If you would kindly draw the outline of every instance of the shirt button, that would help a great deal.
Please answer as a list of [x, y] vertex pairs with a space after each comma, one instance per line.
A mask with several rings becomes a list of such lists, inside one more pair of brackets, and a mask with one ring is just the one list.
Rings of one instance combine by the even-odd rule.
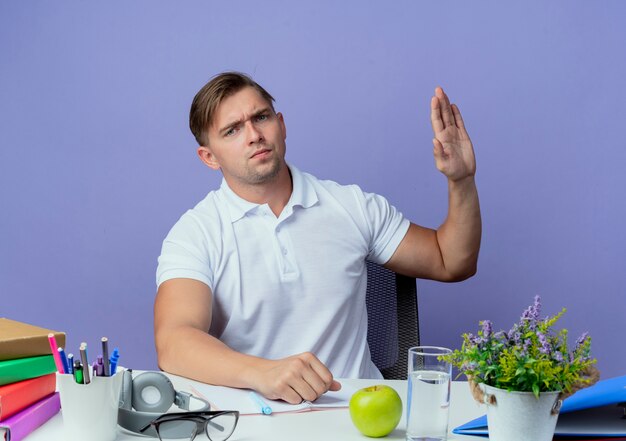
[[288, 252], [287, 248], [284, 248], [283, 246], [282, 251], [283, 255], [287, 255], [288, 253]]

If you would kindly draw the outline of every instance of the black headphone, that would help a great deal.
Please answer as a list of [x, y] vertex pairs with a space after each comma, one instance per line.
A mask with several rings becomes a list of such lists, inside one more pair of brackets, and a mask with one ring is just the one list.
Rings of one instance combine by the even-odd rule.
[[[174, 404], [184, 410], [189, 410], [190, 402], [192, 398], [203, 402], [203, 407], [193, 411], [205, 411], [210, 409], [210, 404], [205, 400], [185, 392], [175, 390], [170, 380], [163, 374], [159, 372], [143, 372], [133, 379], [131, 369], [123, 370], [123, 378], [119, 402], [118, 425], [132, 432], [150, 436], [157, 437], [157, 434], [153, 426], [141, 433], [140, 430], [167, 411]], [[173, 438], [186, 438], [190, 435], [186, 429], [178, 433], [169, 434]], [[157, 401], [147, 400], [143, 393], [147, 395], [151, 392], [155, 392], [154, 388], [159, 395]]]

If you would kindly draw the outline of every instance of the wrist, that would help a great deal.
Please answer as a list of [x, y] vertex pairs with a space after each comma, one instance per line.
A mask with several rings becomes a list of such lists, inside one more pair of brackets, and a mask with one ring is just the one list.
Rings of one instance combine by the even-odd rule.
[[243, 384], [243, 387], [255, 390], [259, 390], [263, 382], [262, 378], [263, 372], [269, 369], [270, 360], [265, 359], [258, 357], [250, 356], [250, 357], [243, 367], [240, 372], [240, 378]]
[[454, 180], [449, 178], [448, 181], [448, 185], [450, 189], [457, 188], [462, 189], [464, 188], [475, 187], [475, 180], [474, 175], [470, 175], [463, 178], [458, 179]]

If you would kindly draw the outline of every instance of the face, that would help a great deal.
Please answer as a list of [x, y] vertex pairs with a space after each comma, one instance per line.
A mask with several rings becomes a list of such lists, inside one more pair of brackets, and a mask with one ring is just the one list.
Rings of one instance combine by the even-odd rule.
[[248, 87], [224, 99], [217, 108], [213, 122], [208, 131], [208, 146], [203, 146], [198, 149], [198, 154], [205, 164], [214, 169], [221, 169], [226, 180], [233, 190], [243, 187], [265, 184], [275, 179], [286, 166], [284, 162], [286, 131], [282, 115], [273, 111], [271, 106], [254, 88]]

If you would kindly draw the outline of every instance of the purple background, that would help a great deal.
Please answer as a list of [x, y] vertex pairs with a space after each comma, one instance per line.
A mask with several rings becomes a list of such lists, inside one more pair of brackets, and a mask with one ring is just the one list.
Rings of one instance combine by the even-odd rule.
[[103, 334], [122, 350], [122, 365], [145, 369], [157, 368], [151, 327], [156, 263], [163, 238], [180, 215], [218, 185], [222, 176], [200, 164], [186, 118], [193, 95], [212, 75], [230, 68], [250, 73], [277, 98], [277, 109], [284, 113], [288, 130], [288, 160], [305, 171], [385, 195], [414, 222], [435, 228], [443, 221], [447, 206], [446, 181], [434, 168], [428, 110], [434, 86], [442, 85], [461, 108], [476, 149], [484, 231], [478, 276], [459, 285], [419, 281], [422, 336], [425, 344], [459, 347], [463, 331], [476, 331], [479, 319], [493, 319], [496, 329], [509, 328], [537, 293], [543, 297], [545, 314], [568, 310], [560, 325], [570, 329], [570, 343], [587, 329], [593, 337], [593, 348], [604, 377], [625, 373], [624, 319], [626, 312], [625, 166], [626, 76], [626, 2], [532, 1], [517, 5], [498, 2], [277, 2], [146, 1], [1, 2], [0, 13], [0, 315], [68, 332], [68, 348], [76, 352], [82, 340], [94, 347]]

